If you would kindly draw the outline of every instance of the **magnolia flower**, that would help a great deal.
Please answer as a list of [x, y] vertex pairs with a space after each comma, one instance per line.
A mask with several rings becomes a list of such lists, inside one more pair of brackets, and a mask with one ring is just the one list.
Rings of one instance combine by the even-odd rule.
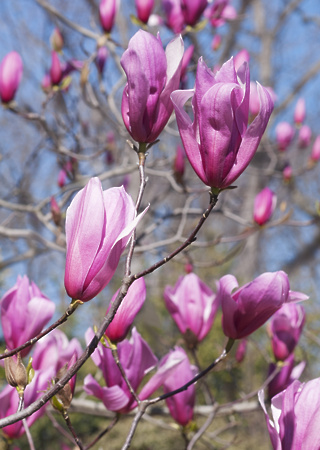
[[310, 157], [311, 161], [315, 162], [319, 160], [320, 158], [320, 135], [318, 135], [315, 140], [312, 147], [311, 155]]
[[115, 18], [117, 12], [119, 0], [101, 0], [100, 3], [99, 8], [99, 12], [101, 25], [104, 30], [106, 33], [110, 33], [114, 24]]
[[14, 51], [7, 54], [1, 62], [0, 67], [0, 97], [2, 102], [5, 103], [12, 101], [19, 86], [22, 77], [23, 69], [23, 65], [21, 57], [18, 53]]
[[259, 400], [265, 414], [267, 426], [272, 444], [274, 450], [290, 450], [297, 449], [318, 450], [320, 447], [320, 435], [319, 431], [320, 415], [320, 377], [305, 383], [302, 383], [296, 380], [284, 391], [272, 398], [271, 409], [273, 418], [271, 420], [268, 414], [264, 402], [264, 395], [263, 391], [259, 391]]
[[[4, 337], [7, 349], [11, 350], [23, 344], [40, 333], [46, 323], [52, 318], [55, 308], [55, 304], [43, 294], [34, 282], [29, 283], [27, 276], [22, 277], [18, 276], [17, 282], [13, 287], [5, 293], [0, 302], [1, 323]], [[21, 351], [21, 356], [24, 357], [30, 352], [32, 346], [30, 346]]]
[[121, 59], [121, 64], [126, 74], [128, 80], [123, 93], [121, 110], [124, 123], [128, 131], [134, 140], [141, 143], [150, 143], [155, 141], [165, 126], [172, 112], [173, 108], [170, 98], [172, 91], [178, 88], [180, 80], [181, 64], [183, 53], [183, 42], [181, 36], [178, 36], [170, 42], [164, 52], [160, 39], [140, 29], [130, 40], [128, 48], [124, 53]]
[[221, 301], [222, 311], [222, 326], [225, 335], [232, 339], [239, 339], [244, 338], [252, 333], [265, 323], [283, 304], [293, 302], [309, 299], [305, 294], [298, 292], [291, 291], [287, 274], [283, 271], [273, 272], [269, 272], [262, 274], [251, 282], [238, 289], [237, 279], [232, 275], [227, 275], [221, 278], [217, 284], [217, 301]]
[[200, 342], [207, 335], [211, 328], [220, 303], [216, 300], [216, 296], [206, 284], [194, 273], [190, 273], [180, 277], [174, 287], [166, 286], [164, 293], [164, 298], [166, 306], [182, 334], [186, 335], [186, 338], [190, 344]]
[[[236, 73], [232, 57], [215, 75], [207, 66], [200, 57], [197, 70], [195, 90], [174, 91], [171, 96], [174, 105], [179, 131], [188, 158], [195, 172], [204, 183], [212, 188], [222, 189], [231, 185], [248, 166], [256, 151], [266, 127], [273, 108], [273, 102], [270, 95], [266, 89], [258, 84], [258, 89], [260, 97], [260, 112], [253, 122], [248, 126], [250, 84], [249, 69], [246, 62]], [[182, 107], [191, 96], [194, 116], [194, 122]]]
[[195, 26], [208, 4], [208, 0], [181, 0], [181, 10], [184, 18], [184, 22], [188, 25], [193, 26]]
[[305, 119], [306, 115], [306, 109], [305, 102], [304, 98], [299, 98], [294, 111], [294, 121], [297, 125], [301, 125]]
[[292, 303], [284, 304], [274, 315], [269, 325], [268, 330], [270, 335], [273, 352], [276, 359], [283, 361], [289, 357], [289, 356], [294, 350], [299, 340], [305, 321], [305, 311], [302, 305]]
[[137, 12], [137, 16], [141, 22], [146, 23], [148, 22], [151, 13], [154, 7], [154, 0], [135, 0], [135, 4]]
[[257, 194], [254, 201], [254, 221], [260, 226], [265, 224], [271, 217], [273, 213], [276, 206], [277, 198], [276, 194], [270, 189], [267, 187]]
[[56, 51], [52, 51], [51, 54], [51, 61], [50, 76], [51, 82], [53, 85], [57, 85], [62, 81], [63, 75], [62, 65], [61, 64], [58, 55]]
[[298, 143], [300, 148], [305, 148], [309, 146], [311, 141], [312, 133], [311, 129], [308, 125], [304, 125], [300, 128], [299, 132]]
[[135, 206], [131, 197], [125, 192], [124, 188], [111, 188], [103, 192], [99, 178], [92, 178], [83, 190], [77, 193], [66, 213], [66, 234], [67, 250], [65, 276], [65, 285], [67, 293], [72, 298], [86, 302], [99, 294], [110, 281], [115, 272], [121, 256], [130, 238], [133, 231], [144, 213], [136, 218]]
[[295, 129], [287, 122], [280, 122], [276, 127], [275, 131], [276, 133], [276, 138], [278, 145], [280, 151], [285, 151], [292, 141], [293, 138], [295, 133]]
[[[130, 286], [126, 295], [122, 301], [112, 321], [108, 327], [105, 334], [114, 343], [122, 341], [126, 336], [136, 316], [142, 307], [146, 297], [146, 288], [144, 279], [141, 278], [137, 280]], [[118, 294], [119, 289], [112, 298], [107, 311], [107, 314]]]
[[[127, 413], [136, 407], [137, 405], [126, 384], [112, 355], [111, 349], [104, 347], [100, 342], [97, 348], [91, 357], [93, 361], [102, 371], [106, 386], [101, 387], [91, 375], [86, 376], [84, 382], [84, 390], [89, 394], [101, 399], [107, 409], [123, 413]], [[150, 372], [157, 364], [158, 361], [146, 341], [142, 339], [139, 333], [133, 327], [131, 339], [120, 342], [117, 347], [120, 362], [133, 389], [137, 390], [146, 374]], [[143, 388], [139, 394], [140, 401], [146, 399], [163, 384], [164, 380], [171, 374], [182, 361], [181, 355], [175, 355], [161, 361], [157, 371], [154, 375]], [[89, 329], [86, 333], [86, 340], [88, 344], [94, 336], [93, 330]]]
[[[290, 354], [287, 359], [280, 363], [282, 366], [279, 372], [273, 378], [268, 385], [268, 398], [270, 399], [285, 389], [293, 382], [299, 378], [304, 370], [306, 365], [305, 360], [295, 366], [294, 354]], [[274, 371], [277, 370], [279, 363], [277, 364], [271, 363], [269, 366], [268, 377], [273, 374]]]
[[166, 18], [166, 24], [175, 34], [179, 34], [185, 27], [184, 18], [183, 13], [181, 7], [181, 0], [162, 0], [162, 5]]

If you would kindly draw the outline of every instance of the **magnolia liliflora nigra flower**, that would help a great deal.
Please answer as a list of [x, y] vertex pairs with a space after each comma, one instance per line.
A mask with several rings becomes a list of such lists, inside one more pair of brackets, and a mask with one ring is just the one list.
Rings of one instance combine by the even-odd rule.
[[[260, 112], [248, 127], [250, 84], [249, 68], [246, 62], [236, 71], [232, 57], [217, 73], [213, 73], [200, 57], [198, 64], [195, 87], [193, 90], [179, 90], [172, 93], [171, 97], [174, 105], [179, 131], [189, 160], [196, 173], [205, 184], [213, 188], [225, 188], [231, 185], [248, 166], [256, 151], [266, 127], [273, 108], [273, 102], [268, 90], [258, 84], [258, 90], [260, 98]], [[194, 116], [194, 122], [182, 107], [191, 96]]]
[[128, 80], [123, 93], [121, 110], [124, 123], [129, 133], [135, 141], [143, 143], [150, 143], [155, 141], [165, 126], [173, 110], [170, 94], [179, 87], [182, 57], [184, 48], [182, 39], [179, 35], [169, 43], [164, 52], [160, 38], [156, 38], [146, 31], [140, 30], [130, 39], [128, 48], [124, 53], [121, 59], [121, 64], [126, 74]]
[[[0, 309], [1, 323], [4, 337], [8, 351], [11, 350], [25, 343], [25, 342], [39, 334], [45, 325], [52, 317], [55, 309], [55, 304], [43, 294], [34, 282], [29, 283], [27, 276], [21, 277], [19, 276], [15, 285], [5, 293], [0, 302]], [[30, 346], [21, 351], [21, 356], [24, 357], [29, 353], [32, 347]]]
[[254, 221], [259, 225], [263, 225], [270, 219], [276, 206], [277, 198], [275, 193], [267, 187], [257, 194], [254, 201]]
[[1, 62], [0, 67], [0, 96], [1, 100], [5, 103], [9, 102], [13, 99], [16, 92], [19, 86], [22, 77], [23, 69], [23, 64], [20, 55], [14, 51], [7, 54]]
[[222, 326], [225, 335], [232, 339], [239, 339], [244, 338], [255, 331], [267, 321], [283, 304], [297, 301], [306, 300], [308, 297], [303, 293], [290, 291], [289, 281], [286, 273], [282, 271], [274, 272], [269, 272], [262, 274], [251, 282], [238, 289], [238, 284], [236, 278], [232, 275], [227, 275], [221, 278], [217, 284], [218, 289], [217, 294], [218, 300], [221, 301], [222, 313]]
[[263, 391], [259, 391], [259, 401], [265, 413], [267, 425], [272, 444], [274, 450], [296, 450], [300, 449], [313, 450], [318, 450], [320, 447], [320, 435], [319, 431], [320, 415], [320, 377], [305, 383], [302, 383], [297, 380], [292, 383], [287, 389], [272, 398], [271, 407], [273, 419], [272, 421], [267, 412], [264, 402], [264, 396]]
[[135, 217], [135, 206], [132, 199], [126, 192], [123, 187], [116, 187], [103, 191], [99, 178], [92, 178], [86, 186], [76, 195], [67, 211], [66, 218], [66, 232], [67, 250], [65, 276], [65, 285], [68, 295], [72, 298], [87, 301], [95, 297], [108, 284], [116, 270], [121, 255], [142, 215]]

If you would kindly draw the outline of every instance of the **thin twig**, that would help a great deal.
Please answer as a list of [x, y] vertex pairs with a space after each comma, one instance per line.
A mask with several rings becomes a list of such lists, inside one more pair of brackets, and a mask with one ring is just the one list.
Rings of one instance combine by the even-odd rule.
[[70, 418], [67, 411], [65, 410], [63, 414], [63, 417], [68, 427], [74, 438], [74, 440], [76, 444], [80, 450], [84, 450], [84, 447], [80, 439], [76, 433], [73, 426], [72, 425]]
[[130, 446], [133, 437], [137, 427], [148, 405], [147, 403], [141, 402], [139, 409], [136, 414], [133, 421], [129, 432], [124, 445], [121, 450], [127, 450]]
[[116, 415], [112, 421], [105, 430], [102, 431], [90, 444], [85, 447], [85, 450], [89, 450], [94, 445], [107, 433], [115, 426], [118, 421], [120, 417], [119, 415]]

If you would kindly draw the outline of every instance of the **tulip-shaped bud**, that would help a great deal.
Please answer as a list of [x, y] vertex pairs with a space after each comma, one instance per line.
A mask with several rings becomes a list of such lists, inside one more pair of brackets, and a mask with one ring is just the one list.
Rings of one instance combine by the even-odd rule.
[[212, 40], [211, 47], [213, 51], [217, 51], [220, 47], [221, 45], [222, 39], [220, 34], [215, 34]]
[[219, 306], [218, 302], [215, 295], [207, 285], [201, 281], [199, 277], [193, 273], [180, 277], [174, 287], [166, 286], [164, 293], [164, 298], [167, 309], [173, 318], [182, 334], [184, 335], [189, 347], [193, 348], [207, 335], [211, 328]]
[[282, 173], [284, 182], [288, 182], [292, 179], [293, 175], [293, 171], [291, 166], [290, 165], [286, 165]]
[[235, 358], [238, 363], [241, 363], [244, 359], [246, 353], [247, 347], [247, 339], [244, 339], [240, 340], [236, 351]]
[[102, 76], [105, 66], [106, 61], [108, 57], [108, 51], [106, 47], [104, 46], [98, 48], [96, 59], [96, 64], [99, 74]]
[[320, 135], [318, 135], [315, 140], [313, 145], [312, 150], [310, 157], [310, 160], [313, 162], [317, 162], [320, 158]]
[[137, 12], [137, 16], [140, 21], [146, 24], [147, 24], [151, 13], [154, 7], [154, 0], [135, 0], [135, 4]]
[[20, 55], [16, 52], [11, 52], [5, 56], [0, 65], [0, 97], [2, 102], [5, 103], [12, 101], [19, 86], [22, 77], [23, 69], [23, 64]]
[[47, 72], [43, 77], [41, 84], [41, 87], [43, 91], [47, 94], [50, 92], [51, 92], [51, 78], [49, 74]]
[[[123, 340], [129, 332], [130, 327], [131, 327], [136, 316], [142, 307], [146, 297], [146, 287], [143, 277], [137, 280], [130, 286], [127, 294], [122, 301], [118, 309], [114, 318], [105, 333], [112, 343], [117, 343]], [[109, 306], [107, 312], [108, 313], [119, 292], [119, 289], [112, 298]]]
[[190, 26], [195, 26], [208, 4], [208, 0], [181, 0], [181, 8], [185, 23]]
[[50, 38], [51, 45], [53, 50], [56, 52], [60, 53], [62, 51], [64, 44], [64, 40], [60, 30], [58, 29], [60, 28], [55, 28]]
[[276, 138], [278, 145], [279, 150], [284, 152], [291, 143], [294, 136], [295, 132], [294, 128], [287, 122], [280, 122], [276, 127]]
[[277, 198], [275, 193], [267, 187], [257, 194], [254, 201], [254, 220], [257, 224], [261, 226], [265, 224], [271, 217], [273, 213], [276, 206]]
[[280, 370], [274, 377], [270, 382], [268, 386], [268, 399], [272, 399], [276, 395], [285, 389], [294, 381], [298, 379], [301, 375], [307, 363], [304, 361], [295, 366], [294, 356], [292, 353], [287, 359], [282, 362], [277, 364], [271, 363], [269, 366], [268, 377], [272, 375], [274, 371], [280, 368]]
[[227, 275], [221, 278], [217, 284], [217, 300], [221, 302], [223, 316], [222, 317], [222, 326], [225, 335], [231, 339], [240, 339], [248, 336], [260, 327], [284, 304], [309, 299], [304, 293], [290, 291], [289, 281], [286, 273], [282, 271], [272, 272], [262, 274], [251, 282], [238, 289], [238, 284], [236, 278], [231, 275]]
[[171, 29], [175, 34], [179, 34], [185, 27], [184, 16], [181, 8], [181, 4], [180, 0], [162, 0], [162, 6], [165, 14], [167, 27]]
[[304, 148], [306, 148], [310, 145], [311, 141], [312, 133], [311, 129], [308, 125], [304, 125], [300, 128], [299, 133], [298, 144], [301, 149]]
[[[0, 301], [0, 313], [3, 333], [7, 349], [11, 350], [23, 344], [30, 339], [36, 336], [40, 333], [44, 326], [52, 318], [55, 308], [55, 304], [45, 296], [33, 282], [29, 283], [27, 276], [21, 277], [19, 276], [16, 283], [13, 288], [6, 292]], [[22, 357], [27, 355], [31, 349], [31, 345], [20, 352]]]
[[[76, 373], [63, 387], [55, 396], [53, 396], [51, 400], [52, 406], [60, 412], [63, 413], [70, 408], [74, 393], [76, 382]], [[54, 380], [55, 385], [77, 361], [77, 357], [75, 353], [71, 358], [69, 362], [64, 365], [58, 372]]]
[[174, 108], [169, 97], [173, 90], [178, 88], [180, 79], [181, 65], [183, 54], [183, 42], [181, 37], [177, 37], [168, 44], [165, 53], [160, 39], [140, 29], [130, 40], [128, 48], [124, 53], [121, 59], [121, 64], [126, 74], [128, 80], [123, 93], [121, 110], [124, 123], [132, 138], [139, 143], [151, 143], [155, 141], [165, 126]]
[[113, 27], [118, 7], [118, 0], [101, 0], [100, 3], [99, 8], [100, 22], [102, 27], [106, 33], [110, 33]]
[[54, 196], [52, 196], [50, 202], [50, 210], [52, 215], [52, 219], [56, 226], [59, 226], [61, 223], [61, 219], [62, 217], [60, 208]]
[[51, 61], [50, 76], [52, 85], [59, 85], [62, 80], [63, 76], [62, 68], [57, 52], [53, 51], [51, 53]]
[[[229, 186], [236, 180], [249, 164], [257, 149], [273, 109], [273, 102], [267, 90], [260, 85], [258, 87], [260, 98], [260, 112], [253, 122], [248, 126], [250, 83], [249, 69], [246, 62], [236, 73], [232, 57], [217, 73], [213, 73], [200, 57], [198, 64], [195, 86], [194, 90], [175, 91], [171, 95], [175, 110], [177, 122], [181, 138], [188, 158], [197, 175], [206, 185], [216, 189], [223, 189]], [[194, 122], [183, 109], [184, 105], [191, 96], [192, 102]]]
[[66, 236], [67, 250], [65, 276], [65, 285], [68, 295], [72, 298], [86, 302], [99, 294], [110, 281], [115, 272], [121, 256], [129, 240], [143, 213], [136, 217], [134, 204], [132, 198], [125, 192], [124, 188], [111, 188], [103, 192], [99, 178], [92, 178], [86, 186], [74, 198], [66, 213]]
[[189, 273], [193, 272], [193, 264], [191, 262], [187, 262], [184, 267], [184, 269], [186, 274], [191, 274]]
[[230, 21], [234, 20], [237, 16], [237, 12], [233, 6], [229, 5], [229, 0], [215, 0], [209, 8], [205, 12], [205, 16], [209, 19], [212, 26], [216, 28], [224, 25], [226, 21]]
[[[195, 401], [195, 385], [193, 384], [183, 391], [173, 396], [166, 398], [166, 403], [171, 415], [177, 423], [184, 427], [193, 419], [193, 413]], [[165, 380], [163, 385], [164, 393], [167, 393], [175, 390], [182, 386], [192, 379], [195, 373], [195, 369], [191, 366], [187, 355], [183, 349], [179, 347], [175, 347], [174, 353], [182, 358], [182, 362], [177, 367], [175, 371], [169, 376]]]
[[273, 420], [270, 419], [265, 406], [263, 391], [259, 391], [259, 400], [265, 414], [267, 426], [272, 444], [274, 450], [288, 450], [299, 449], [318, 450], [320, 447], [320, 435], [319, 431], [320, 411], [320, 377], [305, 383], [301, 383], [297, 380], [292, 383], [288, 388], [280, 393], [271, 400], [271, 408]]
[[11, 357], [5, 358], [4, 362], [5, 374], [7, 382], [12, 386], [17, 388], [19, 394], [24, 392], [24, 390], [28, 383], [27, 371], [22, 361], [20, 352], [18, 352], [17, 356], [13, 356]]
[[65, 186], [67, 179], [67, 173], [64, 168], [59, 171], [57, 182], [59, 187], [61, 188]]
[[177, 182], [178, 183], [182, 185], [183, 183], [183, 179], [185, 168], [185, 153], [182, 147], [183, 146], [178, 145], [176, 149], [176, 155], [174, 161], [173, 168], [174, 172], [174, 176]]
[[296, 125], [300, 125], [304, 122], [306, 115], [306, 109], [305, 102], [304, 98], [299, 98], [294, 111], [294, 121]]
[[184, 53], [182, 60], [181, 70], [180, 79], [182, 84], [186, 82], [187, 75], [187, 71], [188, 67], [193, 55], [194, 50], [194, 46], [192, 45], [188, 47], [188, 48]]
[[293, 303], [284, 304], [273, 316], [268, 328], [271, 339], [271, 342], [274, 355], [277, 360], [285, 361], [293, 351], [299, 340], [305, 321], [305, 312], [303, 306]]

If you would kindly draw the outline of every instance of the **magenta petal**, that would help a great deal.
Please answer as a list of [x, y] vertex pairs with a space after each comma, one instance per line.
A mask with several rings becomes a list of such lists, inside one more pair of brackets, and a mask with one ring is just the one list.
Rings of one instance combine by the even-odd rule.
[[0, 65], [0, 96], [1, 100], [5, 103], [9, 102], [13, 99], [16, 92], [19, 86], [22, 77], [23, 69], [23, 65], [22, 60], [20, 56], [17, 52], [11, 52], [5, 56]]

